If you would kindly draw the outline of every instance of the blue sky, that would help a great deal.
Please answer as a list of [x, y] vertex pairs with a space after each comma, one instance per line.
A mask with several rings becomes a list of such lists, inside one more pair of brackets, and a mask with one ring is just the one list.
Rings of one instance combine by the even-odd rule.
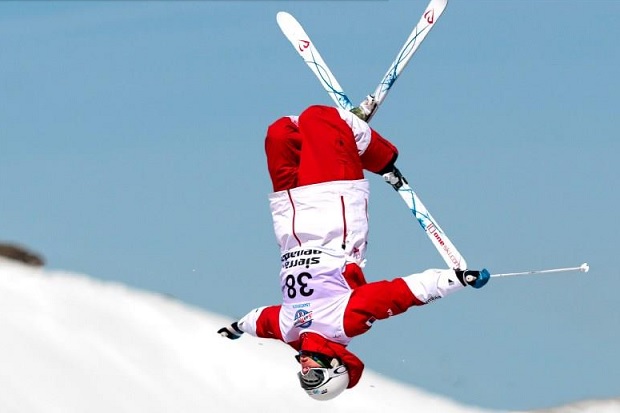
[[[373, 90], [426, 6], [426, 1], [0, 2], [0, 241], [17, 241], [45, 254], [49, 267], [75, 271], [175, 296], [184, 302], [235, 318], [257, 306], [279, 302], [278, 256], [266, 198], [270, 188], [263, 151], [265, 127], [279, 116], [297, 113], [310, 103], [332, 103], [275, 24], [276, 11], [286, 10], [298, 18], [354, 102]], [[614, 1], [452, 1], [373, 120], [373, 126], [400, 148], [399, 166], [431, 212], [472, 266], [503, 272], [590, 264], [591, 272], [498, 279], [479, 291], [467, 291], [379, 324], [350, 346], [373, 370], [465, 403], [500, 409], [540, 408], [587, 398], [618, 396], [620, 323], [618, 248], [618, 127], [619, 3]], [[366, 275], [369, 280], [387, 279], [445, 265], [398, 196], [377, 177], [371, 176], [371, 234]]]

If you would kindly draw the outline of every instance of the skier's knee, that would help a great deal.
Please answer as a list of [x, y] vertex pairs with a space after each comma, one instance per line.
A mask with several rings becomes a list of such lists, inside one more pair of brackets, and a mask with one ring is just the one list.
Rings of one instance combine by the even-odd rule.
[[290, 138], [292, 134], [297, 134], [299, 130], [297, 126], [293, 120], [289, 117], [282, 117], [274, 122], [268, 127], [266, 137], [266, 144], [274, 143], [280, 141], [286, 140]]
[[315, 124], [319, 123], [325, 119], [326, 115], [326, 110], [331, 110], [332, 108], [322, 105], [312, 105], [307, 108], [300, 114], [299, 119], [300, 124], [303, 123], [308, 123]]

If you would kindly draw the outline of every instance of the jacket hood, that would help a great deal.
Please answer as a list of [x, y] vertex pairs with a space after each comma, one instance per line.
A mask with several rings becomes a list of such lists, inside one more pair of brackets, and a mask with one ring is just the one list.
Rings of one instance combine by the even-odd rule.
[[346, 349], [344, 345], [331, 341], [316, 333], [307, 332], [300, 335], [300, 341], [299, 350], [318, 353], [331, 357], [338, 358], [347, 368], [349, 376], [349, 383], [347, 388], [352, 388], [360, 381], [364, 367], [364, 363], [354, 354]]

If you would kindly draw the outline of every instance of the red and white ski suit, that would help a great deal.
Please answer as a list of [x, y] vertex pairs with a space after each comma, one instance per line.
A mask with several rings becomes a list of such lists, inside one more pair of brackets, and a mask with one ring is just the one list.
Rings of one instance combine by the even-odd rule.
[[431, 270], [388, 281], [366, 282], [362, 269], [365, 262], [368, 228], [368, 182], [364, 178], [363, 170], [381, 174], [391, 170], [398, 153], [394, 146], [350, 112], [326, 106], [311, 106], [298, 117], [282, 117], [268, 128], [265, 144], [268, 167], [274, 190], [269, 197], [275, 233], [281, 252], [280, 283], [283, 295], [283, 304], [257, 308], [237, 322], [241, 330], [255, 336], [283, 340], [295, 349], [315, 352], [338, 358], [349, 368], [349, 388], [357, 385], [363, 370], [363, 362], [345, 348], [352, 338], [368, 331], [374, 321], [402, 313], [412, 306], [425, 304], [463, 287], [452, 270]]

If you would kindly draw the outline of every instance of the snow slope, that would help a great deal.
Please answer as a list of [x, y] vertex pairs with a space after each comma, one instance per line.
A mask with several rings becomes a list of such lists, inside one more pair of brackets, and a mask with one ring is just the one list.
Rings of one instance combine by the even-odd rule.
[[[82, 275], [27, 267], [0, 258], [0, 412], [44, 412], [48, 413], [95, 412], [212, 412], [218, 410], [233, 412], [250, 410], [258, 412], [312, 412], [329, 407], [329, 412], [403, 411], [455, 413], [482, 412], [486, 410], [465, 406], [380, 376], [367, 369], [359, 385], [331, 402], [317, 402], [310, 399], [299, 389], [295, 376], [296, 369], [292, 350], [278, 342], [247, 337], [234, 341], [221, 338], [215, 330], [233, 320], [189, 307], [168, 297], [135, 290], [119, 284], [102, 282]], [[601, 404], [594, 410], [547, 410], [547, 412], [618, 412], [620, 404], [612, 400], [609, 411]]]

